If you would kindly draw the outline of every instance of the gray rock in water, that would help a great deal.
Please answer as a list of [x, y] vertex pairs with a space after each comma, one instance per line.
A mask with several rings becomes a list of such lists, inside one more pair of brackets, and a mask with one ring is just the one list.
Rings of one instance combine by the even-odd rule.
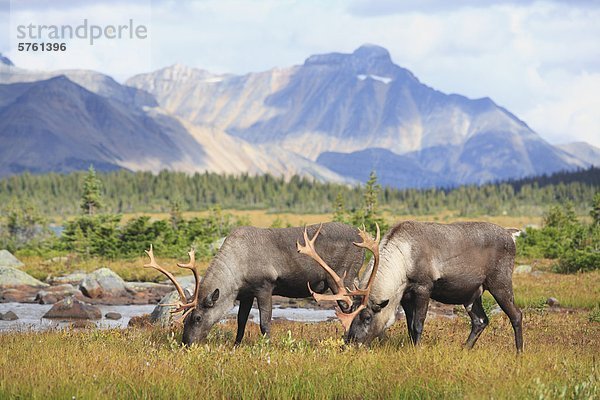
[[114, 312], [109, 312], [105, 314], [105, 318], [107, 319], [114, 320], [118, 320], [122, 318], [122, 316], [120, 313]]
[[[161, 299], [159, 303], [154, 309], [150, 315], [150, 320], [152, 323], [160, 325], [165, 327], [169, 326], [173, 319], [181, 315], [183, 313], [171, 314], [171, 310], [175, 310], [175, 306], [162, 306], [165, 304], [172, 304], [176, 303], [181, 300], [177, 291], [174, 290]], [[190, 288], [189, 286], [184, 287], [186, 297], [191, 297], [194, 289], [193, 284]]]
[[91, 298], [108, 297], [119, 297], [127, 295], [127, 289], [124, 280], [118, 275], [108, 268], [101, 268], [87, 275], [80, 285], [80, 289], [84, 295]]
[[11, 321], [18, 320], [19, 318], [13, 311], [9, 311], [5, 313], [0, 313], [0, 320], [5, 321]]
[[56, 303], [52, 307], [42, 318], [59, 319], [101, 319], [102, 315], [100, 310], [98, 307], [84, 303], [72, 297], [68, 297], [61, 301]]
[[39, 291], [36, 296], [35, 301], [41, 304], [53, 304], [67, 297], [82, 293], [72, 285], [68, 284], [64, 284], [62, 285], [52, 286], [43, 290]]
[[23, 286], [43, 287], [47, 287], [49, 285], [36, 279], [24, 272], [15, 268], [11, 267], [0, 267], [0, 288]]
[[550, 297], [546, 300], [546, 304], [547, 304], [551, 307], [556, 307], [560, 306], [560, 302], [556, 298], [552, 297]]
[[531, 273], [532, 271], [532, 267], [529, 265], [520, 265], [516, 267], [515, 266], [514, 273], [516, 274], [520, 274]]
[[25, 265], [12, 254], [7, 250], [3, 249], [4, 250], [0, 250], [0, 267], [8, 267], [19, 268]]
[[168, 284], [151, 282], [126, 282], [125, 285], [127, 290], [131, 292], [146, 292], [155, 290], [156, 291], [161, 291], [170, 292], [174, 286], [172, 284]]

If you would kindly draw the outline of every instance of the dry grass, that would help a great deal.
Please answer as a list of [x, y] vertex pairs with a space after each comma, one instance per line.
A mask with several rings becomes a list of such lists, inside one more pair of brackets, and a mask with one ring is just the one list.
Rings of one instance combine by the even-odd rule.
[[[541, 225], [542, 217], [526, 216], [516, 216], [504, 215], [496, 216], [460, 217], [458, 212], [450, 211], [429, 215], [406, 215], [398, 214], [388, 210], [383, 213], [385, 220], [391, 225], [404, 220], [430, 221], [444, 223], [449, 223], [459, 221], [485, 221], [495, 223], [507, 227], [513, 227], [522, 228], [528, 225]], [[295, 226], [301, 226], [305, 224], [313, 224], [330, 221], [333, 215], [329, 214], [303, 214], [270, 212], [266, 210], [233, 210], [229, 209], [222, 211], [239, 218], [247, 218], [252, 226], [265, 227], [269, 227], [278, 219], [283, 222], [284, 226], [288, 224]], [[168, 219], [169, 213], [133, 213], [123, 215], [123, 221], [127, 221], [134, 218], [144, 215], [149, 215], [153, 219]], [[200, 211], [196, 212], [184, 212], [183, 216], [187, 218], [207, 216], [210, 211]]]
[[177, 344], [179, 338], [163, 330], [58, 331], [41, 333], [0, 334], [0, 398], [187, 398], [437, 398], [598, 398], [598, 355], [600, 351], [600, 324], [591, 322], [581, 313], [559, 315], [531, 312], [524, 319], [526, 351], [521, 357], [515, 354], [512, 331], [506, 317], [494, 317], [473, 351], [462, 350], [461, 343], [469, 333], [466, 319], [434, 319], [426, 323], [423, 345], [419, 349], [409, 346], [402, 323], [398, 323], [389, 331], [389, 340], [371, 348], [344, 348], [339, 340], [340, 332], [338, 323], [307, 324], [284, 322], [274, 323], [272, 339], [268, 341], [261, 338], [255, 325], [250, 325], [244, 345], [233, 348], [234, 324], [228, 323], [214, 327], [207, 344], [184, 349]]

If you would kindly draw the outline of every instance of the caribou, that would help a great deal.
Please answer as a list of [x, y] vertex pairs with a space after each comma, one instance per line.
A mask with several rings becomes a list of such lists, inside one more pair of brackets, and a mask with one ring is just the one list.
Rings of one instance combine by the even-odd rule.
[[[377, 226], [377, 239], [372, 239], [366, 232], [360, 231], [366, 246], [374, 255], [361, 280], [362, 290], [356, 285], [352, 291], [344, 286], [338, 286], [336, 296], [315, 296], [315, 300], [338, 300], [340, 296], [353, 299], [352, 304], [336, 311], [345, 329], [344, 339], [346, 343], [360, 343], [369, 344], [376, 338], [382, 337], [384, 333], [396, 320], [396, 310], [401, 306], [405, 313], [408, 331], [412, 341], [416, 346], [421, 338], [430, 298], [446, 304], [464, 305], [471, 320], [471, 331], [464, 345], [468, 348], [473, 347], [489, 321], [482, 304], [482, 295], [485, 290], [490, 292], [509, 319], [513, 327], [517, 352], [523, 352], [522, 312], [515, 306], [512, 283], [512, 275], [516, 250], [515, 237], [519, 230], [511, 228], [507, 229], [491, 223], [481, 222], [461, 222], [446, 224], [406, 221], [396, 225], [380, 240], [379, 228]], [[312, 243], [316, 236], [304, 246], [297, 244], [297, 250], [314, 258], [335, 282], [339, 281], [334, 269], [322, 261]]]
[[[181, 300], [175, 304], [172, 313], [183, 313], [181, 317], [184, 326], [182, 341], [186, 346], [205, 339], [213, 325], [234, 307], [235, 300], [240, 301], [237, 317], [237, 332], [235, 343], [239, 344], [243, 338], [247, 321], [255, 298], [258, 304], [261, 334], [269, 336], [272, 311], [272, 295], [294, 298], [301, 298], [322, 293], [330, 288], [337, 295], [337, 288], [352, 283], [363, 263], [364, 250], [353, 246], [352, 242], [360, 238], [358, 229], [336, 222], [305, 227], [304, 232], [310, 231], [316, 237], [320, 234], [323, 238], [315, 247], [324, 257], [327, 263], [336, 267], [332, 270], [339, 281], [335, 280], [313, 261], [298, 254], [294, 249], [294, 244], [302, 234], [303, 228], [299, 227], [268, 229], [249, 227], [236, 228], [230, 233], [217, 253], [210, 263], [202, 280], [196, 267], [194, 249], [189, 252], [190, 263], [177, 265], [191, 270], [195, 278], [195, 290], [190, 299], [171, 273], [157, 264], [152, 247], [146, 251], [151, 261], [143, 267], [156, 269], [165, 275], [175, 286]], [[342, 304], [342, 309], [346, 309], [352, 304]]]

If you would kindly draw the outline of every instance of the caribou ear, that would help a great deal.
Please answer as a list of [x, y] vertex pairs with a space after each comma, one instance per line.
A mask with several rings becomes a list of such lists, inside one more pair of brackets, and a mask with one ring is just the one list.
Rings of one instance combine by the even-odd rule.
[[205, 298], [204, 303], [205, 307], [213, 307], [215, 302], [218, 300], [219, 296], [219, 288], [215, 289], [213, 293], [209, 295]]
[[389, 299], [381, 302], [382, 303], [374, 304], [372, 307], [372, 309], [374, 313], [378, 313], [379, 312], [388, 305], [389, 301]]

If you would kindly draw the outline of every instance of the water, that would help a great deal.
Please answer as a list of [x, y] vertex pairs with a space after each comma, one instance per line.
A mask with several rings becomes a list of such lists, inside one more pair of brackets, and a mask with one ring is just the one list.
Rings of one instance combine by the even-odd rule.
[[[15, 321], [0, 321], [0, 332], [5, 331], [44, 330], [66, 327], [71, 324], [74, 320], [60, 320], [43, 318], [43, 315], [53, 306], [27, 303], [0, 303], [0, 313], [12, 311], [20, 318]], [[95, 322], [100, 329], [114, 328], [126, 328], [132, 316], [139, 316], [150, 313], [156, 305], [122, 305], [118, 306], [98, 305], [103, 316], [108, 312], [116, 312], [122, 315], [121, 320], [109, 320], [104, 318]], [[335, 312], [330, 310], [299, 308], [281, 308], [274, 306], [272, 315], [273, 319], [285, 319], [293, 321], [310, 322], [316, 322], [325, 321], [331, 318], [335, 318]], [[255, 322], [259, 322], [259, 314], [257, 308], [252, 308], [249, 319]], [[239, 307], [235, 306], [225, 318], [230, 318], [236, 316]]]

